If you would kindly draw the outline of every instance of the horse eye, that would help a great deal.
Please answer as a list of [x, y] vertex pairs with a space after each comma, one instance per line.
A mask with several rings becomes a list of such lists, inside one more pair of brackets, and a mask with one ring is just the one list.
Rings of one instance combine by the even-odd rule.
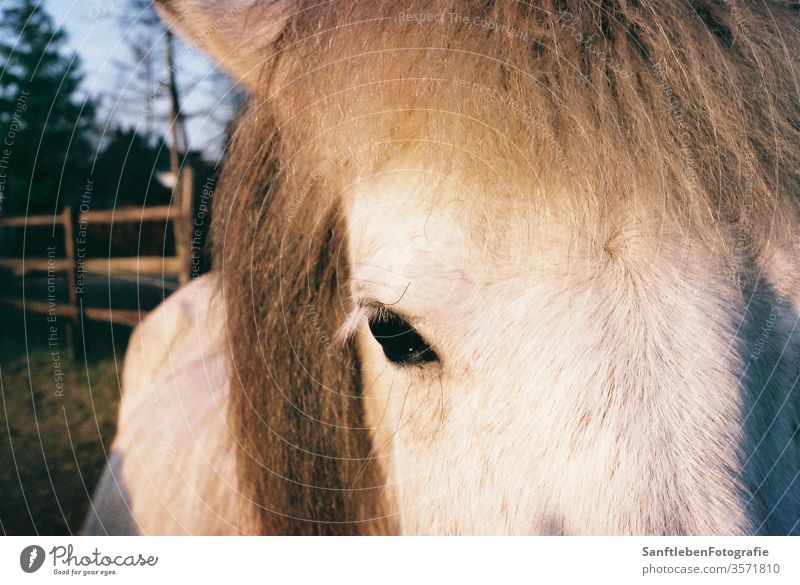
[[376, 341], [380, 344], [387, 359], [398, 366], [417, 365], [438, 361], [438, 356], [425, 340], [416, 331], [410, 324], [393, 312], [381, 311], [381, 313], [369, 319], [369, 328]]

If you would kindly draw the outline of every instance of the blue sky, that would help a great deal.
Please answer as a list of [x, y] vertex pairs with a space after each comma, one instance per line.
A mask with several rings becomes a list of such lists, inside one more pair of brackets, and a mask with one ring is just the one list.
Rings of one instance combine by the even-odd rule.
[[[69, 49], [77, 51], [83, 61], [84, 90], [101, 101], [100, 123], [110, 120], [123, 126], [145, 128], [144, 113], [147, 109], [145, 103], [149, 94], [162, 96], [166, 93], [158, 90], [158, 81], [164, 73], [158, 71], [151, 90], [145, 91], [131, 56], [125, 37], [130, 31], [123, 22], [123, 14], [130, 14], [125, 0], [44, 0], [43, 4], [58, 26], [67, 32]], [[188, 125], [191, 147], [202, 151], [212, 158], [217, 154], [222, 137], [224, 120], [230, 115], [230, 109], [219, 104], [224, 88], [206, 78], [214, 67], [203, 55], [191, 48], [182, 46], [175, 49], [179, 59], [179, 84], [182, 88], [183, 109], [191, 115]], [[166, 103], [162, 99], [159, 106], [153, 108], [152, 128], [166, 132]], [[0, 0], [0, 9], [7, 1]], [[211, 111], [211, 116], [202, 115]]]

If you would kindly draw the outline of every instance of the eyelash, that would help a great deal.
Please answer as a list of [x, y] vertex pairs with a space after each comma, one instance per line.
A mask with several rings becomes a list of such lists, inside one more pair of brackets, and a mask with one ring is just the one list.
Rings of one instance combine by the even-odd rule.
[[380, 308], [368, 317], [369, 329], [376, 341], [380, 344], [387, 359], [394, 364], [400, 367], [413, 366], [422, 366], [429, 363], [439, 361], [439, 357], [429, 344], [407, 321], [397, 314], [384, 308]]

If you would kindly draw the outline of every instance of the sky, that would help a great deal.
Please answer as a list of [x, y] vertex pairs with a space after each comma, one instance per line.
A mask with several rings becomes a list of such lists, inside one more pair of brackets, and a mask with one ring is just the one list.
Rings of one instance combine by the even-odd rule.
[[[56, 25], [67, 33], [67, 48], [77, 52], [82, 60], [85, 77], [83, 89], [101, 102], [99, 120], [101, 125], [107, 122], [143, 130], [148, 126], [147, 117], [153, 130], [163, 134], [167, 131], [167, 103], [161, 98], [167, 94], [157, 83], [166, 75], [161, 63], [149, 89], [145, 89], [141, 76], [141, 69], [131, 56], [131, 50], [126, 40], [131, 38], [135, 19], [128, 8], [126, 0], [43, 0], [44, 6], [53, 18]], [[190, 147], [204, 152], [207, 158], [216, 158], [223, 139], [225, 123], [232, 113], [230, 106], [224, 101], [227, 85], [207, 77], [215, 68], [211, 62], [193, 48], [181, 43], [175, 50], [178, 74], [178, 84], [182, 92], [182, 107], [187, 116]], [[152, 102], [155, 95], [160, 99], [151, 107], [147, 105], [148, 99]], [[8, 1], [0, 0], [0, 9]], [[163, 39], [157, 39], [156, 43], [163, 44]]]

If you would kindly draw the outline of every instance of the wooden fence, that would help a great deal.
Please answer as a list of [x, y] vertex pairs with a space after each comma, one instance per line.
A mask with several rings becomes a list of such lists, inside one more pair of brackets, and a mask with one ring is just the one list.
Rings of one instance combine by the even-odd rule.
[[[0, 218], [0, 229], [26, 227], [63, 225], [65, 258], [55, 260], [44, 258], [0, 259], [0, 268], [5, 268], [20, 276], [33, 272], [48, 272], [52, 270], [66, 274], [68, 290], [68, 302], [55, 304], [11, 298], [0, 298], [0, 305], [31, 312], [67, 317], [69, 328], [67, 336], [72, 351], [76, 355], [83, 354], [82, 319], [98, 320], [135, 327], [145, 315], [138, 310], [92, 307], [84, 306], [82, 295], [83, 286], [79, 286], [80, 275], [101, 274], [110, 278], [134, 274], [151, 274], [177, 276], [182, 284], [191, 278], [192, 263], [191, 234], [193, 210], [193, 176], [190, 166], [182, 169], [175, 186], [173, 200], [178, 204], [146, 207], [132, 207], [79, 212], [74, 206], [66, 206], [60, 214]], [[79, 258], [77, 236], [79, 225], [100, 224], [141, 223], [154, 221], [173, 222], [175, 236], [175, 257], [153, 256], [90, 258]]]

